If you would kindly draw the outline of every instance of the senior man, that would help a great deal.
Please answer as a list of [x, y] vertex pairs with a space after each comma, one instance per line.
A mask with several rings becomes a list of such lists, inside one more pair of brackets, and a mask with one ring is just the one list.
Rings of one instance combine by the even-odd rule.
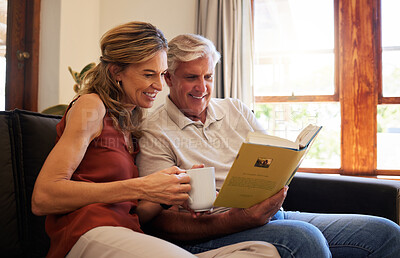
[[[221, 186], [238, 151], [241, 144], [249, 131], [264, 130], [252, 113], [240, 100], [211, 98], [214, 85], [215, 66], [220, 57], [211, 41], [199, 35], [185, 34], [176, 37], [169, 42], [168, 61], [168, 69], [165, 79], [170, 89], [170, 93], [166, 100], [165, 104], [152, 113], [143, 124], [143, 136], [140, 141], [141, 152], [137, 159], [140, 174], [144, 176], [164, 168], [175, 165], [183, 169], [190, 169], [195, 163], [215, 167], [217, 188]], [[146, 229], [156, 235], [180, 245], [194, 254], [227, 245], [245, 241], [262, 241], [272, 243], [282, 257], [394, 257], [400, 253], [400, 227], [387, 219], [362, 215], [347, 215], [317, 214], [283, 211], [279, 209], [286, 195], [287, 187], [276, 195], [247, 209], [228, 209], [194, 217], [190, 213], [174, 210], [164, 210], [146, 225]]]

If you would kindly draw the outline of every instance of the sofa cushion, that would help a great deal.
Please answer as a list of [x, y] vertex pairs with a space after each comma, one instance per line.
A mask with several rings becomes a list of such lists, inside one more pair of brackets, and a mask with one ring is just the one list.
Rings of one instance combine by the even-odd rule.
[[[20, 110], [15, 110], [8, 113], [9, 117], [8, 123], [11, 152], [5, 151], [1, 153], [15, 153], [12, 157], [13, 184], [12, 188], [8, 192], [3, 194], [11, 199], [15, 199], [14, 203], [16, 207], [11, 207], [7, 210], [8, 216], [18, 220], [17, 231], [18, 237], [16, 238], [15, 228], [10, 228], [10, 231], [2, 231], [0, 240], [1, 250], [8, 250], [7, 254], [14, 254], [11, 256], [21, 256], [42, 257], [46, 255], [49, 245], [49, 239], [45, 232], [44, 227], [45, 216], [39, 217], [32, 214], [31, 209], [31, 196], [36, 178], [48, 154], [54, 146], [56, 135], [56, 124], [60, 121], [61, 117]], [[11, 239], [7, 240], [10, 235]], [[3, 130], [3, 125], [0, 126]], [[3, 181], [1, 185], [3, 188]]]

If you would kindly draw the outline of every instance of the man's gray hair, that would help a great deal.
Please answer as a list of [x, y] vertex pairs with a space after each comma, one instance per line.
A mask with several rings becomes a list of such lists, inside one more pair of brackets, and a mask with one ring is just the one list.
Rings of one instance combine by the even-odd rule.
[[220, 53], [216, 49], [213, 43], [208, 39], [202, 36], [194, 34], [182, 34], [174, 38], [168, 43], [169, 47], [167, 57], [168, 55], [168, 71], [173, 74], [179, 62], [188, 62], [197, 59], [201, 57], [211, 57], [213, 62], [214, 68], [220, 59]]

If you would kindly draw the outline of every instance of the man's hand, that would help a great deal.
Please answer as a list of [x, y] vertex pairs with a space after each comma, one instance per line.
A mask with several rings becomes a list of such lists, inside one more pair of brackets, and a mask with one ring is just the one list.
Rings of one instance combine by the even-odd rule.
[[[280, 208], [285, 198], [288, 187], [284, 187], [283, 189], [273, 196], [247, 209], [233, 208], [226, 212], [212, 214], [204, 214], [200, 216], [196, 214], [196, 218], [191, 214], [187, 212], [178, 212], [172, 208], [164, 211], [151, 222], [151, 226], [147, 229], [153, 229], [152, 233], [169, 240], [189, 241], [196, 240], [205, 240], [226, 235], [261, 226], [269, 222], [272, 217]], [[171, 221], [177, 221], [180, 223], [171, 223]]]
[[268, 223], [275, 214], [280, 209], [287, 194], [288, 186], [285, 186], [283, 189], [271, 197], [259, 203], [254, 205], [251, 207], [246, 209], [232, 208], [229, 212], [230, 217], [240, 223], [238, 226], [244, 229], [252, 228], [264, 225], [264, 224]]
[[[210, 213], [214, 210], [213, 209], [212, 207], [209, 211], [197, 212], [196, 212], [189, 207], [188, 201], [187, 201], [181, 206], [185, 209], [188, 210], [191, 214], [192, 218], [194, 218], [194, 219], [199, 217], [203, 215], [212, 214]], [[216, 196], [218, 195], [218, 191], [216, 191]]]

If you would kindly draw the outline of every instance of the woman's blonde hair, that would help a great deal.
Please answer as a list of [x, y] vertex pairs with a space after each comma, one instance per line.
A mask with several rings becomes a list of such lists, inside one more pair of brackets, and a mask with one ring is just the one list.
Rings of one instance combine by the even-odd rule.
[[200, 35], [194, 34], [182, 34], [172, 39], [169, 43], [169, 47], [167, 56], [168, 58], [168, 71], [173, 74], [179, 62], [188, 62], [196, 59], [202, 57], [212, 57], [214, 68], [220, 59], [220, 53], [216, 49], [214, 44], [208, 39]]
[[110, 69], [111, 65], [117, 65], [117, 72], [121, 72], [129, 65], [144, 62], [152, 58], [160, 51], [167, 51], [168, 47], [168, 43], [162, 32], [154, 26], [148, 23], [140, 22], [130, 22], [111, 29], [102, 36], [100, 44], [102, 55], [100, 58], [100, 63], [88, 72], [85, 78], [85, 83], [83, 88], [79, 94], [95, 93], [99, 95], [114, 122], [117, 129], [131, 131], [136, 138], [141, 137], [140, 126], [143, 115], [143, 109], [137, 106], [132, 113], [130, 110], [131, 106], [127, 104], [123, 104], [122, 101], [125, 95], [122, 85], [113, 78], [113, 74], [111, 74]]

